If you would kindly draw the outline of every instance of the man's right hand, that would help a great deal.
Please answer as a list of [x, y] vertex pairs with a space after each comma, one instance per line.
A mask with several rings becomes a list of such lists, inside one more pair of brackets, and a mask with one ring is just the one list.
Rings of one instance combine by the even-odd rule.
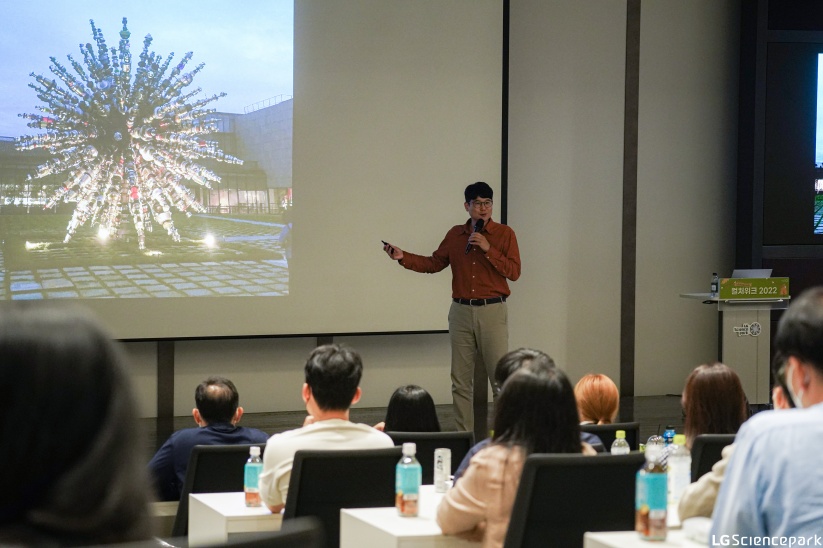
[[404, 255], [402, 250], [397, 247], [390, 244], [385, 244], [383, 248], [387, 254], [392, 260], [396, 260], [398, 261], [403, 259]]

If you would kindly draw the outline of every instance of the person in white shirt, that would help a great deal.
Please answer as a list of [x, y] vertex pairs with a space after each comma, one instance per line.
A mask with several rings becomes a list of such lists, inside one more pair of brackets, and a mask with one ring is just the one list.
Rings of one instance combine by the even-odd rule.
[[293, 462], [297, 450], [369, 449], [386, 448], [395, 446], [390, 437], [368, 425], [352, 423], [349, 419], [349, 407], [358, 401], [362, 394], [359, 384], [362, 374], [362, 361], [357, 352], [350, 348], [334, 344], [319, 346], [310, 355], [305, 366], [305, 382], [302, 388], [302, 396], [309, 414], [303, 427], [274, 435], [267, 442], [263, 460], [263, 470], [260, 477], [260, 491], [263, 502], [274, 512], [280, 512], [285, 505]]

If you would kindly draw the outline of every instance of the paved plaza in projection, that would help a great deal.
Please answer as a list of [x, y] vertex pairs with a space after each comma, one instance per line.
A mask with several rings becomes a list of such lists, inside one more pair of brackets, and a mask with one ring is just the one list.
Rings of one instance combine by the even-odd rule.
[[[289, 274], [287, 262], [284, 258], [277, 238], [283, 224], [231, 218], [202, 216], [186, 237], [182, 230], [183, 242], [172, 246], [173, 252], [164, 251], [148, 260], [130, 250], [118, 252], [99, 253], [100, 246], [92, 243], [93, 235], [85, 236], [86, 242], [77, 241], [78, 245], [55, 245], [48, 249], [27, 252], [28, 268], [14, 268], [3, 252], [5, 247], [0, 245], [0, 299], [21, 300], [88, 298], [157, 298], [235, 296], [280, 296], [288, 294]], [[202, 237], [207, 230], [218, 232], [219, 240], [216, 250], [206, 250], [194, 239]], [[98, 254], [106, 258], [95, 264]], [[84, 240], [79, 232], [73, 240]]]

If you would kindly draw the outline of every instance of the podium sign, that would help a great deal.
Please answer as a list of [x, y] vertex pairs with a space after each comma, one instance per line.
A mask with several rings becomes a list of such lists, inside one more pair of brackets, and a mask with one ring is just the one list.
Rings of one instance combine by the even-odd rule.
[[779, 278], [724, 278], [720, 281], [719, 296], [719, 300], [743, 300], [784, 299], [789, 297], [789, 278], [783, 277]]
[[789, 278], [722, 278], [717, 296], [704, 293], [682, 294], [681, 297], [698, 299], [705, 303], [716, 303], [721, 322], [719, 334], [720, 360], [738, 373], [749, 403], [768, 404], [770, 399], [770, 362], [771, 310], [785, 309], [790, 301]]

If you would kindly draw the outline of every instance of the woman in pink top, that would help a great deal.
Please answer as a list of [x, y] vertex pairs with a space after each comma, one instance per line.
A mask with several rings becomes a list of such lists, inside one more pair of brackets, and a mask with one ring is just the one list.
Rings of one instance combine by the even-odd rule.
[[534, 453], [582, 453], [594, 455], [595, 451], [586, 444], [581, 444], [578, 412], [572, 386], [565, 374], [542, 358], [546, 354], [522, 349], [514, 351], [528, 361], [504, 383], [495, 407], [494, 436], [490, 445], [475, 455], [461, 480], [445, 496], [437, 511], [437, 520], [444, 534], [458, 534], [477, 540], [482, 539], [484, 548], [502, 547], [505, 537], [524, 462], [528, 455]]

